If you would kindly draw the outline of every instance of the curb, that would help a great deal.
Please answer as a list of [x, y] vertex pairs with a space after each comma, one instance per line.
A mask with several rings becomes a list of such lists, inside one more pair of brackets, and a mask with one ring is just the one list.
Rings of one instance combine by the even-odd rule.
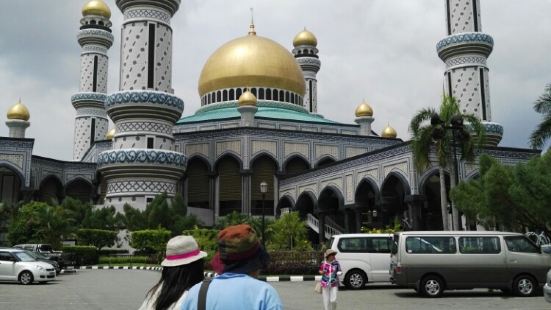
[[[72, 270], [62, 270], [61, 273], [76, 273], [76, 270], [143, 270], [158, 271], [162, 271], [163, 267], [141, 266], [79, 266], [81, 267], [76, 267]], [[263, 275], [257, 277], [257, 279], [262, 281], [269, 282], [295, 282], [316, 281], [320, 281], [322, 276], [316, 275], [293, 275], [271, 276], [261, 276]], [[205, 272], [204, 275], [208, 278], [214, 278], [217, 274], [213, 272]]]

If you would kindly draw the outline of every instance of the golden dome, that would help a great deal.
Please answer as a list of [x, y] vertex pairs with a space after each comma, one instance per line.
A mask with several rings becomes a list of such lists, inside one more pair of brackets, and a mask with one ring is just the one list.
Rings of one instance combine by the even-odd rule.
[[232, 40], [223, 45], [214, 52], [207, 61], [202, 70], [199, 81], [199, 92], [200, 96], [213, 91], [227, 88], [251, 86], [277, 88], [292, 91], [303, 96], [305, 91], [305, 85], [303, 73], [292, 54], [281, 45], [267, 38], [256, 36], [252, 31], [249, 35]]
[[305, 29], [296, 35], [293, 41], [293, 44], [295, 47], [303, 45], [312, 46], [317, 46], [317, 39], [313, 33], [309, 31]]
[[110, 9], [107, 5], [103, 0], [92, 0], [88, 2], [87, 2], [82, 9], [82, 14], [83, 16], [94, 15], [102, 16], [107, 18], [111, 18], [111, 13]]
[[366, 100], [363, 100], [361, 104], [356, 107], [355, 113], [356, 117], [372, 117], [373, 115], [373, 110]]
[[247, 90], [240, 96], [238, 102], [240, 107], [241, 106], [255, 106], [257, 102], [257, 98], [256, 97], [253, 93], [248, 90]]
[[107, 140], [111, 140], [113, 139], [116, 132], [116, 128], [113, 128], [109, 130], [105, 136], [106, 141]]
[[387, 126], [383, 131], [381, 135], [384, 138], [395, 138], [397, 137], [397, 133], [396, 130], [389, 125], [387, 125]]
[[7, 115], [7, 119], [14, 120], [14, 119], [27, 121], [30, 119], [30, 115], [29, 111], [26, 106], [21, 103], [21, 100], [20, 100], [8, 110]]

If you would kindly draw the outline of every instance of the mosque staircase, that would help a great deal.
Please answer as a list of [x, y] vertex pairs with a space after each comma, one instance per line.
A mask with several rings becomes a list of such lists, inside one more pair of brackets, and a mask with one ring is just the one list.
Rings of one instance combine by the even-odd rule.
[[[344, 230], [340, 230], [331, 225], [330, 223], [335, 223], [331, 220], [328, 221], [328, 219], [326, 216], [326, 223], [324, 229], [323, 227], [324, 234], [326, 239], [330, 239], [333, 235], [342, 234]], [[316, 218], [313, 214], [309, 213], [307, 215], [307, 223], [309, 227], [317, 233], [319, 234], [320, 233], [319, 222], [318, 218]]]

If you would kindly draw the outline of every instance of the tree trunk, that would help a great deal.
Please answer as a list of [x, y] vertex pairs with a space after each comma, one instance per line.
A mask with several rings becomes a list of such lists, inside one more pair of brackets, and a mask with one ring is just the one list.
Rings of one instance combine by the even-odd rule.
[[447, 193], [446, 190], [445, 175], [444, 168], [439, 166], [440, 191], [441, 205], [442, 218], [443, 224], [443, 230], [445, 231], [449, 230], [448, 211]]
[[[452, 199], [451, 203], [452, 209], [452, 224], [451, 230], [462, 230], [462, 229], [459, 224], [459, 213], [455, 205], [455, 204]], [[455, 178], [456, 173], [458, 173], [455, 169], [455, 165], [452, 165], [452, 175], [450, 178], [451, 183], [450, 190], [456, 187], [457, 186]]]

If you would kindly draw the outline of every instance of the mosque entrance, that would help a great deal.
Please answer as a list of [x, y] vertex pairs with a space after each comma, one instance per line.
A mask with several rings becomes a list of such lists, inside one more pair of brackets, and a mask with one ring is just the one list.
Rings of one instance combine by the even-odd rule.
[[[436, 170], [433, 174], [426, 178], [420, 188], [421, 192], [425, 197], [425, 204], [421, 211], [421, 229], [426, 230], [443, 230], [441, 203], [439, 172]], [[449, 202], [450, 179], [447, 173], [445, 177], [447, 197]]]
[[[251, 215], [261, 215], [274, 216], [274, 186], [275, 176], [277, 169], [277, 162], [267, 155], [262, 155], [254, 160], [251, 168], [252, 172], [251, 185]], [[264, 201], [263, 201], [261, 192], [260, 191], [260, 186], [261, 182], [266, 182], [268, 186]]]
[[[411, 223], [411, 217], [408, 213], [407, 204], [404, 202], [405, 196], [409, 194], [409, 187], [404, 179], [397, 174], [391, 173], [383, 183], [381, 194], [382, 197], [381, 202], [382, 202], [381, 213], [379, 223], [382, 227], [394, 227], [394, 223], [400, 223], [403, 229], [407, 229], [408, 224]], [[379, 216], [378, 212], [376, 216]]]
[[219, 160], [216, 166], [216, 171], [218, 175], [219, 201], [219, 216], [225, 216], [235, 211], [240, 213], [242, 206], [242, 179], [240, 171], [240, 164], [233, 156], [227, 156], [220, 160]]
[[21, 179], [18, 174], [9, 168], [8, 167], [0, 166], [0, 202], [1, 202], [9, 206], [16, 204], [23, 197], [20, 197]]
[[359, 232], [363, 226], [368, 229], [378, 228], [382, 228], [381, 212], [380, 207], [377, 203], [376, 194], [376, 186], [369, 181], [364, 179], [357, 188], [355, 195], [355, 203], [353, 216], [351, 217], [349, 225], [352, 231]]
[[210, 173], [208, 165], [204, 160], [196, 157], [188, 161], [188, 165], [186, 171], [186, 188], [187, 192], [185, 196], [187, 197], [187, 204], [189, 207], [210, 209], [209, 200], [209, 194], [210, 184], [209, 177]]

